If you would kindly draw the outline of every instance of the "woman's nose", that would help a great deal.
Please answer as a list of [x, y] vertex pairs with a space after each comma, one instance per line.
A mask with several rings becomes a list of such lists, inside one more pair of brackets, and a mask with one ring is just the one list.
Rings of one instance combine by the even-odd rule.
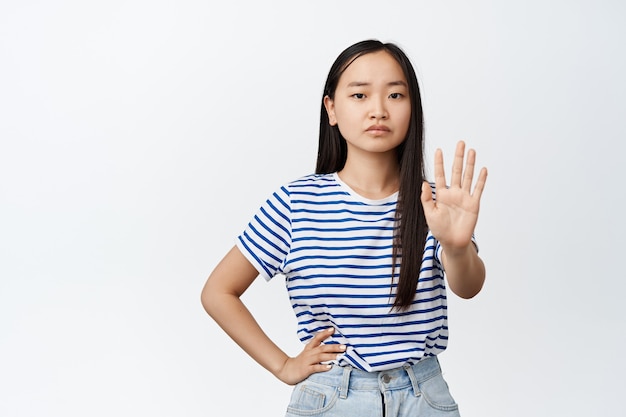
[[386, 119], [388, 115], [384, 104], [382, 100], [373, 100], [372, 104], [372, 108], [370, 112], [370, 118], [373, 119]]

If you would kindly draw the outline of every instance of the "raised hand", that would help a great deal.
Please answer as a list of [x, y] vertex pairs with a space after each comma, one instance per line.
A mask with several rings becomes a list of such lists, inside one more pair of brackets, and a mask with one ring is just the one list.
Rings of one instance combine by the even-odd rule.
[[472, 185], [475, 166], [476, 153], [472, 148], [468, 152], [465, 167], [463, 167], [465, 156], [465, 145], [464, 141], [459, 141], [456, 148], [452, 169], [450, 186], [446, 186], [443, 157], [442, 151], [438, 149], [435, 154], [434, 167], [436, 197], [433, 201], [431, 186], [427, 183], [423, 183], [421, 198], [427, 223], [432, 233], [448, 254], [465, 250], [471, 242], [471, 238], [478, 219], [480, 200], [485, 184], [487, 176], [486, 168], [481, 169], [473, 190]]
[[276, 376], [282, 381], [290, 385], [294, 385], [303, 380], [313, 373], [328, 371], [332, 366], [320, 363], [335, 360], [339, 354], [345, 352], [345, 346], [337, 344], [322, 344], [322, 342], [333, 334], [334, 330], [332, 327], [323, 331], [318, 332], [306, 345], [303, 350], [298, 356], [288, 358], [281, 369]]

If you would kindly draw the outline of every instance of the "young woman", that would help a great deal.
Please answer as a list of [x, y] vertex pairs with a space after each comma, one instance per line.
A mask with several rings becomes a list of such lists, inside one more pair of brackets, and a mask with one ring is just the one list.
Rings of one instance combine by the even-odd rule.
[[[235, 244], [211, 274], [202, 292], [202, 303], [211, 317], [255, 360], [282, 381], [295, 386], [286, 416], [405, 416], [458, 415], [458, 408], [442, 377], [437, 357], [446, 347], [448, 337], [445, 275], [449, 288], [460, 297], [471, 298], [481, 290], [486, 272], [472, 240], [487, 172], [482, 168], [473, 189], [475, 153], [459, 141], [454, 157], [450, 185], [446, 184], [442, 152], [435, 153], [434, 185], [425, 181], [423, 150], [423, 117], [418, 83], [412, 65], [402, 50], [393, 44], [368, 39], [343, 50], [330, 69], [322, 100], [319, 147], [316, 172], [282, 186], [264, 203]], [[278, 274], [285, 275], [288, 294], [298, 321], [298, 336], [305, 345], [300, 355], [289, 357], [267, 337], [239, 298], [259, 274], [268, 280]]]

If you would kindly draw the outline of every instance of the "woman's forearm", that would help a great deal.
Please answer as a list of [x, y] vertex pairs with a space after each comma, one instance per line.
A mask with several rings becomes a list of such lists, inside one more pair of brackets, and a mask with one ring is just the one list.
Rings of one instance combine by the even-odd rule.
[[471, 298], [478, 294], [482, 288], [485, 278], [485, 267], [483, 262], [478, 255], [474, 245], [471, 244], [461, 250], [447, 251], [445, 246], [442, 251], [442, 260], [450, 289], [458, 296], [466, 299]]
[[202, 303], [206, 311], [231, 338], [250, 356], [262, 366], [276, 376], [289, 357], [267, 336], [238, 296], [234, 294], [223, 293], [217, 289], [211, 288], [210, 278], [202, 295]]
[[235, 245], [219, 263], [211, 274], [202, 291], [201, 298], [204, 309], [235, 342], [258, 363], [275, 375], [276, 375], [289, 357], [273, 343], [263, 331], [250, 312], [243, 303], [240, 298], [258, 276], [258, 272], [246, 259]]

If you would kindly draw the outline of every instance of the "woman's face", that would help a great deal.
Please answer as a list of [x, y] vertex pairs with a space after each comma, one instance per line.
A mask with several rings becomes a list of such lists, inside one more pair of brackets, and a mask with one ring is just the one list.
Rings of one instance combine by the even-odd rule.
[[348, 146], [348, 155], [355, 152], [376, 153], [387, 153], [393, 150], [404, 141], [409, 127], [411, 112], [411, 105], [407, 80], [398, 62], [387, 51], [380, 51], [360, 56], [349, 65], [340, 77], [333, 100], [328, 95], [323, 99], [331, 125], [337, 125]]

